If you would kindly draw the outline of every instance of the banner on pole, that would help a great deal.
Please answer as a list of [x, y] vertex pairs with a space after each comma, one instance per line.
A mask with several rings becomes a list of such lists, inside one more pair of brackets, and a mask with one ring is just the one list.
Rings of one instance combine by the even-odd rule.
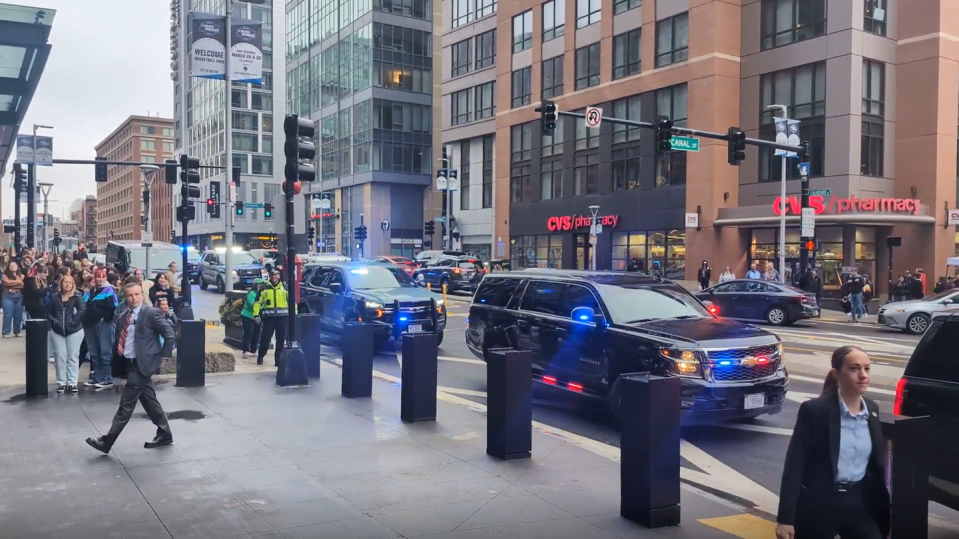
[[34, 138], [34, 157], [36, 165], [45, 166], [53, 166], [53, 138], [45, 136], [38, 136]]
[[231, 19], [231, 26], [232, 31], [228, 78], [232, 81], [258, 84], [262, 84], [263, 64], [263, 52], [262, 23], [240, 19]]
[[192, 34], [190, 76], [195, 77], [224, 80], [226, 72], [226, 16], [195, 12], [190, 12], [191, 28]]
[[24, 165], [33, 164], [35, 159], [34, 141], [34, 137], [30, 135], [17, 135], [17, 153], [16, 162]]

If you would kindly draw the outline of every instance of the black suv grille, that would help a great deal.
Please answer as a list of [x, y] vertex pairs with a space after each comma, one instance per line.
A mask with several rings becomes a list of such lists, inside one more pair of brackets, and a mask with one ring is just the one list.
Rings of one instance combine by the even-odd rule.
[[[773, 376], [778, 369], [780, 358], [775, 355], [777, 348], [775, 344], [755, 347], [738, 349], [718, 350], [707, 351], [713, 380], [720, 382], [737, 382], [758, 380]], [[770, 360], [766, 363], [751, 363], [743, 364], [742, 361], [748, 357], [765, 357]]]
[[756, 347], [719, 350], [710, 350], [707, 354], [710, 361], [731, 360], [740, 360], [748, 356], [756, 357], [761, 356], [769, 357], [775, 354], [777, 349], [777, 345], [765, 345]]
[[[422, 303], [412, 302], [402, 303], [402, 301], [399, 305], [400, 316], [406, 316], [408, 322], [429, 321], [432, 319], [431, 313], [432, 303]], [[388, 315], [395, 323], [396, 319], [393, 315], [393, 304], [389, 304], [384, 307], [384, 314]]]

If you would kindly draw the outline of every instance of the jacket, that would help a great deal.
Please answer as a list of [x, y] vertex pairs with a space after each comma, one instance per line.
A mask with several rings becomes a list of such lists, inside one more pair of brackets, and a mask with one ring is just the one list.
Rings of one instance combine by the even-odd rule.
[[261, 316], [267, 317], [282, 316], [286, 316], [289, 310], [288, 293], [285, 288], [282, 281], [275, 284], [268, 283], [262, 291], [260, 291], [252, 308], [254, 317]]
[[59, 293], [53, 294], [50, 298], [49, 312], [47, 318], [54, 333], [63, 336], [69, 336], [83, 329], [83, 320], [86, 308], [86, 304], [80, 294], [76, 292], [64, 303]]
[[173, 289], [168, 287], [166, 288], [162, 287], [155, 283], [149, 290], [148, 294], [149, 296], [150, 304], [155, 306], [158, 299], [165, 296], [172, 307], [173, 299]]
[[255, 318], [254, 309], [254, 304], [256, 303], [257, 299], [258, 292], [256, 290], [252, 290], [245, 296], [243, 308], [240, 314], [240, 316], [250, 319]]
[[846, 294], [862, 294], [866, 283], [865, 279], [859, 275], [851, 276], [846, 280], [844, 286]]
[[[800, 406], [794, 431], [787, 449], [781, 486], [777, 522], [794, 526], [798, 519], [816, 518], [814, 513], [816, 499], [819, 494], [834, 488], [838, 465], [841, 432], [839, 394], [833, 392], [805, 402]], [[878, 525], [883, 537], [887, 537], [890, 526], [890, 501], [884, 478], [885, 445], [882, 435], [878, 405], [869, 399], [864, 398], [868, 414], [868, 423], [872, 444], [872, 448], [863, 485], [866, 503], [874, 520]]]
[[[176, 336], [172, 326], [164, 317], [160, 310], [143, 303], [135, 321], [134, 347], [136, 367], [145, 376], [151, 376], [159, 371], [160, 365], [164, 357], [171, 357], [176, 345]], [[118, 351], [119, 339], [130, 310], [129, 306], [125, 305], [118, 310], [114, 320], [115, 330], [115, 336], [112, 349], [113, 355], [113, 363], [112, 376], [117, 377], [125, 377], [130, 366], [129, 361], [119, 356]]]
[[703, 268], [701, 267], [698, 271], [697, 277], [699, 282], [708, 282], [711, 278], [711, 268]]
[[101, 321], [108, 322], [112, 322], [119, 302], [115, 289], [111, 285], [107, 284], [101, 287], [97, 286], [84, 294], [84, 300], [86, 304], [86, 309], [83, 321], [83, 326], [93, 326]]

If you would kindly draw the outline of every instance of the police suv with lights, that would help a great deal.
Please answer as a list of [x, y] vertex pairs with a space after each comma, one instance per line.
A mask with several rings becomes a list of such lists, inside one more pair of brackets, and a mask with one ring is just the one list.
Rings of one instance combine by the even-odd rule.
[[619, 376], [626, 373], [645, 372], [682, 379], [681, 407], [683, 424], [706, 423], [780, 413], [788, 386], [788, 376], [783, 361], [781, 340], [775, 335], [755, 327], [717, 317], [684, 288], [668, 280], [639, 273], [595, 272], [543, 269], [532, 269], [505, 273], [486, 274], [476, 291], [469, 312], [466, 342], [472, 353], [485, 361], [490, 349], [507, 348], [532, 351], [534, 381], [589, 397], [605, 399], [613, 415], [621, 418]]
[[383, 263], [347, 262], [310, 263], [303, 266], [301, 284], [301, 298], [298, 312], [316, 313], [322, 315], [321, 326], [335, 334], [340, 334], [346, 323], [360, 321], [371, 323], [374, 327], [374, 346], [379, 349], [392, 338], [397, 339], [404, 333], [436, 333], [441, 344], [446, 324], [446, 309], [442, 299], [414, 282], [403, 268]]

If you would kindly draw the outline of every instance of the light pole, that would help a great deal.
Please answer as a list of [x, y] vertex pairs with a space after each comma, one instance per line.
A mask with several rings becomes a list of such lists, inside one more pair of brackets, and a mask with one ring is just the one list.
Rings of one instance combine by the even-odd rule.
[[42, 241], [43, 251], [47, 251], [50, 250], [48, 242], [49, 211], [49, 195], [52, 188], [53, 184], [49, 182], [39, 182], [38, 185], [44, 198], [43, 203], [44, 211], [44, 224], [42, 236]]
[[151, 197], [151, 190], [152, 184], [159, 170], [158, 165], [139, 165], [144, 186], [143, 195], [144, 210], [146, 214], [145, 223], [145, 229], [141, 235], [141, 240], [145, 245], [145, 259], [144, 278], [149, 280], [151, 272], [151, 248], [153, 239], [152, 222]]
[[[780, 283], [785, 283], [785, 245], [786, 223], [786, 210], [787, 206], [786, 195], [787, 163], [788, 156], [785, 152], [781, 157], [781, 186], [780, 205], [779, 209], [780, 217], [779, 248], [779, 277]], [[788, 118], [788, 105], [773, 104], [766, 107], [767, 110], [777, 110], [781, 111], [783, 120]]]
[[593, 205], [588, 208], [591, 213], [590, 234], [589, 238], [590, 242], [590, 269], [595, 272], [596, 269], [596, 247], [598, 242], [597, 229], [597, 218], [600, 208], [598, 205]]
[[[38, 130], [43, 129], [54, 129], [51, 125], [33, 124], [34, 163], [28, 166], [27, 184], [28, 202], [28, 209], [27, 213], [28, 221], [27, 225], [28, 241], [28, 245], [32, 248], [35, 244], [35, 225], [36, 227], [35, 210], [35, 196], [38, 177], [38, 173], [36, 161], [36, 139]], [[44, 232], [48, 223], [46, 213], [44, 214]]]

